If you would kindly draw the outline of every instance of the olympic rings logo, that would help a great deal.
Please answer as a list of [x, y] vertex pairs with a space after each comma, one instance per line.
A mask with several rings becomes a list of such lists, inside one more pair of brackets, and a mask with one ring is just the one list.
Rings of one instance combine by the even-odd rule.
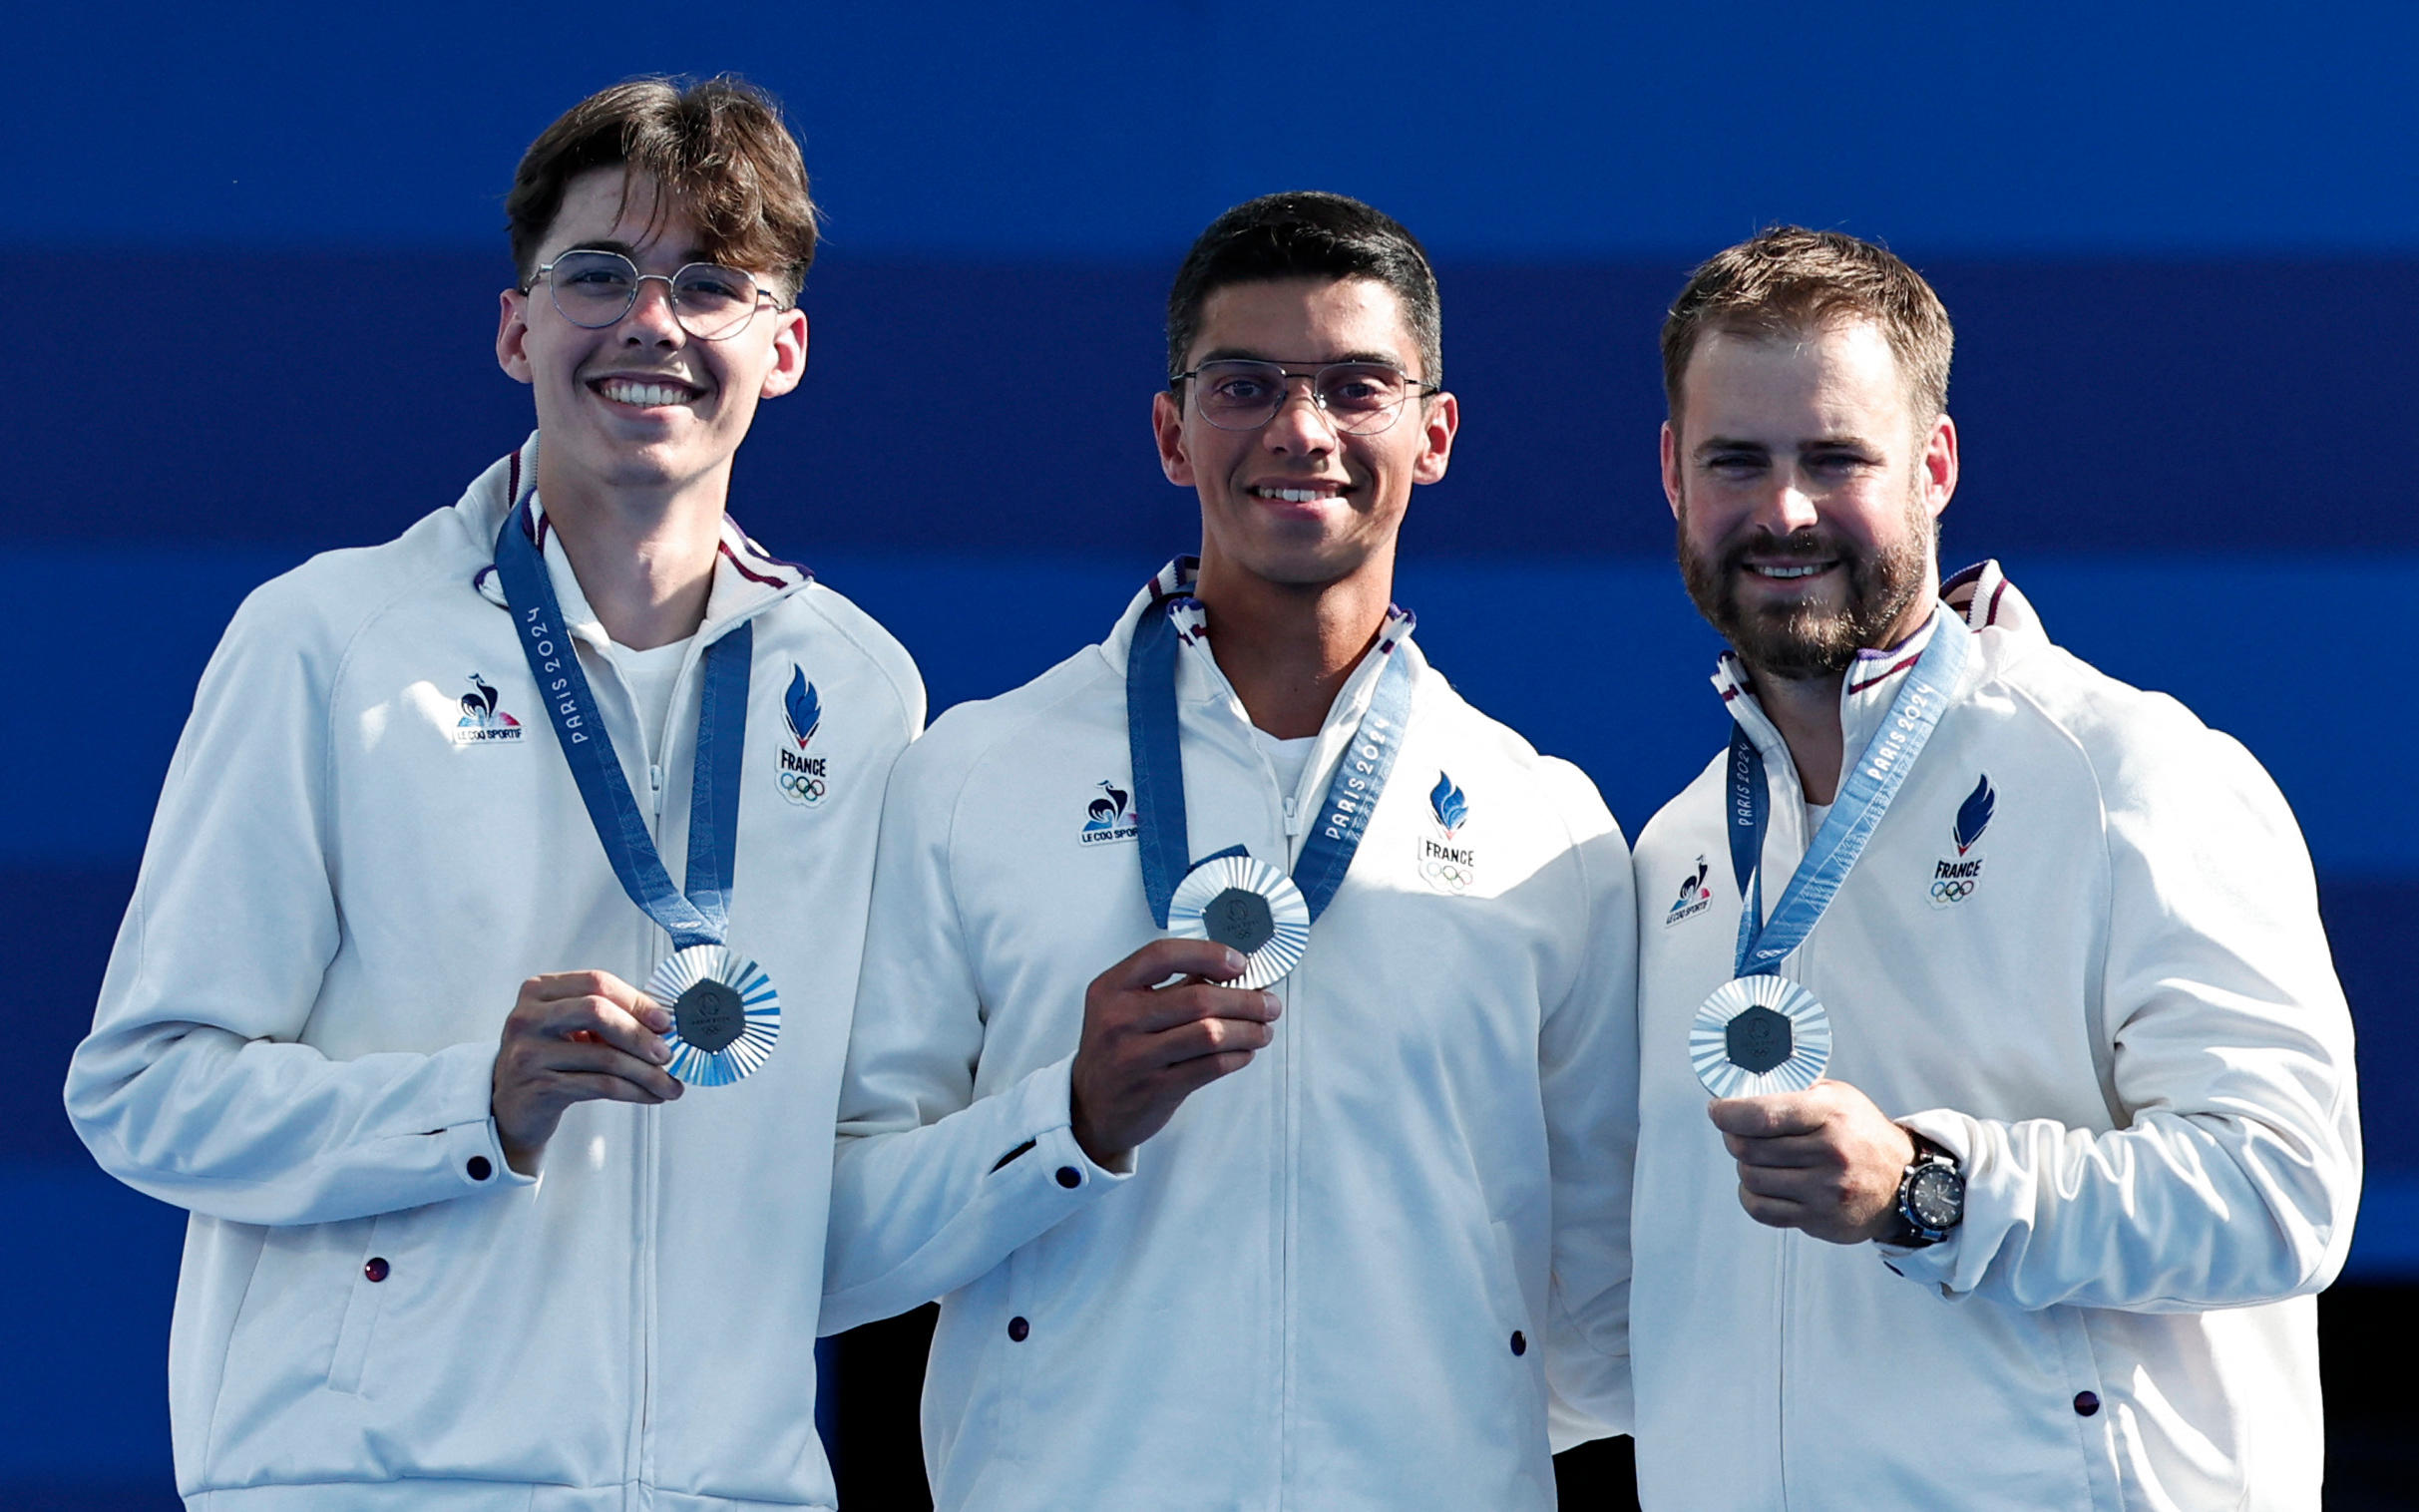
[[1474, 869], [1450, 862], [1430, 860], [1423, 864], [1423, 870], [1430, 880], [1456, 893], [1465, 892], [1475, 881]]
[[1931, 888], [1931, 897], [1935, 900], [1948, 903], [1960, 901], [1972, 894], [1978, 885], [1974, 879], [1936, 881]]
[[784, 770], [779, 775], [779, 787], [784, 796], [795, 802], [811, 805], [820, 803], [828, 792], [827, 779], [800, 772]]

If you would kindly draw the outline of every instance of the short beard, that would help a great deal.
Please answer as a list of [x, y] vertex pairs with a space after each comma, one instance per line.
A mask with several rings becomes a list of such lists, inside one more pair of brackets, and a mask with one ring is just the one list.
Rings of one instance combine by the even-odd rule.
[[[1872, 556], [1860, 556], [1810, 527], [1780, 539], [1761, 526], [1721, 550], [1717, 560], [1697, 555], [1689, 540], [1684, 499], [1676, 550], [1688, 593], [1704, 617], [1721, 633], [1754, 672], [1786, 680], [1807, 680], [1842, 673], [1862, 649], [1875, 648], [1924, 588], [1934, 544], [1935, 523], [1910, 492], [1907, 530], [1898, 544]], [[1750, 556], [1815, 561], [1836, 557], [1847, 573], [1845, 607], [1833, 610], [1809, 603], [1769, 607], [1750, 614], [1741, 603], [1735, 586]]]

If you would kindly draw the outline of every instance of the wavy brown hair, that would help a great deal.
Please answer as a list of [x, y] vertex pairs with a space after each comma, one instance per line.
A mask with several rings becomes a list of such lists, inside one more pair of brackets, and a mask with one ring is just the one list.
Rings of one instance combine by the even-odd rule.
[[596, 168], [622, 167], [624, 199], [636, 176], [649, 176], [669, 193], [656, 196], [657, 221], [674, 201], [698, 224], [706, 257], [732, 267], [769, 276], [783, 302], [793, 302], [814, 256], [818, 217], [798, 144], [783, 122], [777, 100], [757, 87], [727, 75], [690, 83], [661, 78], [633, 79], [597, 93], [567, 111], [534, 142], [519, 165], [506, 206], [512, 252], [523, 287], [535, 274], [538, 250], [560, 211], [570, 181]]
[[1754, 337], [1813, 331], [1841, 319], [1870, 319], [1883, 334], [1906, 381], [1916, 426], [1927, 429], [1945, 410], [1954, 335], [1947, 312], [1931, 286], [1905, 262], [1881, 246], [1843, 233], [1782, 224], [1718, 253], [1695, 269], [1673, 305], [1662, 328], [1661, 345], [1667, 404], [1673, 422], [1679, 421], [1684, 373], [1700, 340], [1709, 330]]

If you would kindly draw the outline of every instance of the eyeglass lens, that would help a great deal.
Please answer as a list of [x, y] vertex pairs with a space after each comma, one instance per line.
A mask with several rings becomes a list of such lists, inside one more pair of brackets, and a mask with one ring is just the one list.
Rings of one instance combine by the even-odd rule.
[[[585, 328], [599, 328], [617, 323], [633, 305], [642, 276], [628, 258], [609, 251], [574, 250], [555, 259], [546, 272], [554, 304], [567, 320]], [[759, 287], [748, 274], [712, 264], [690, 263], [666, 278], [673, 315], [690, 335], [709, 340], [731, 333], [755, 312]]]
[[[1325, 365], [1308, 375], [1317, 404], [1339, 432], [1368, 435], [1389, 428], [1419, 384], [1389, 364], [1350, 362]], [[1221, 429], [1246, 430], [1260, 428], [1281, 411], [1289, 391], [1287, 370], [1275, 363], [1227, 359], [1202, 364], [1195, 375], [1196, 402], [1205, 419]]]

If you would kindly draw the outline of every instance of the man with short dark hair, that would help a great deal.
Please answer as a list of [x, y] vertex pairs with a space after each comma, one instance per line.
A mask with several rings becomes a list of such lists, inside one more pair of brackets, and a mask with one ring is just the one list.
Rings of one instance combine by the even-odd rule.
[[942, 1509], [1553, 1507], [1550, 1445], [1626, 1427], [1621, 1256], [1632, 1067], [1632, 931], [1626, 846], [1589, 781], [1467, 706], [1424, 661], [1390, 593], [1397, 537], [1412, 488], [1444, 475], [1459, 411], [1440, 383], [1435, 284], [1419, 245], [1390, 217], [1336, 194], [1289, 193], [1254, 200], [1217, 219], [1194, 245], [1171, 292], [1169, 381], [1152, 414], [1164, 474], [1199, 497], [1203, 545], [1146, 583], [1109, 634], [1018, 691], [949, 712], [893, 773], [843, 1118], [823, 1324], [833, 1330], [943, 1298], [923, 1409], [927, 1458]]
[[1638, 843], [1641, 1060], [1632, 1336], [1641, 1499], [1648, 1507], [2315, 1509], [2322, 1461], [2313, 1302], [2347, 1252], [2361, 1173], [2349, 1016], [2329, 959], [2307, 856], [2283, 799], [2246, 751], [2170, 700], [2107, 678], [2055, 645], [1995, 562], [1939, 581], [1934, 528], [1958, 481], [1957, 431], [1945, 411], [1951, 326], [1930, 286], [1894, 255], [1856, 238], [1784, 226], [1699, 267], [1666, 322], [1662, 466], [1689, 593], [1731, 645], [1713, 680], [1736, 723], [1731, 748], [1649, 824]]
[[644, 79], [583, 101], [530, 148], [508, 202], [519, 279], [502, 297], [498, 360], [534, 391], [539, 432], [392, 544], [318, 557], [247, 598], [208, 667], [165, 789], [135, 896], [66, 1099], [97, 1160], [135, 1187], [193, 1211], [170, 1353], [178, 1486], [195, 1508], [831, 1508], [835, 1493], [814, 1425], [815, 1299], [833, 1115], [886, 770], [922, 722], [923, 689], [903, 649], [846, 600], [761, 549], [723, 514], [733, 459], [761, 401], [792, 389], [808, 334], [795, 297], [814, 250], [814, 211], [797, 148], [768, 97], [726, 79], [680, 88]]

